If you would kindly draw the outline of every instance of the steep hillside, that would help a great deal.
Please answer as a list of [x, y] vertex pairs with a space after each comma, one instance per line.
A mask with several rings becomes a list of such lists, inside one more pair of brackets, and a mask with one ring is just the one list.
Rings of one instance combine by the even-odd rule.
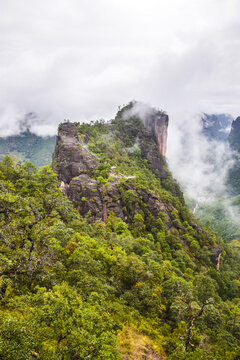
[[[159, 151], [166, 152], [166, 141], [164, 147], [162, 141], [167, 131], [166, 115], [157, 114], [148, 121], [147, 126], [150, 131], [145, 128], [140, 119], [132, 118], [128, 121], [118, 117], [109, 124], [99, 123], [94, 126], [65, 123], [60, 126], [53, 161], [54, 170], [58, 173], [64, 193], [75, 203], [80, 213], [85, 216], [90, 211], [94, 220], [98, 219], [106, 221], [108, 214], [112, 211], [124, 220], [130, 223], [135, 214], [142, 210], [139, 199], [146, 205], [145, 211], [155, 218], [161, 210], [165, 209], [165, 205], [157, 194], [167, 188], [171, 190], [171, 195], [178, 196], [183, 201], [182, 195], [177, 185], [173, 180], [168, 170], [163, 156]], [[129, 209], [126, 201], [133, 202]], [[129, 199], [125, 199], [127, 193]]]
[[168, 169], [164, 158], [168, 118], [165, 113], [152, 109], [143, 122], [136, 116], [125, 116], [130, 105], [119, 112], [115, 119], [108, 123], [81, 124], [61, 123], [53, 158], [53, 165], [56, 175], [48, 166], [38, 170], [28, 162], [19, 167], [8, 156], [0, 162], [0, 239], [0, 359], [28, 360], [32, 359], [51, 360], [67, 359], [126, 360], [237, 359], [240, 354], [239, 283], [240, 257], [212, 233], [200, 225], [186, 207], [180, 190]]

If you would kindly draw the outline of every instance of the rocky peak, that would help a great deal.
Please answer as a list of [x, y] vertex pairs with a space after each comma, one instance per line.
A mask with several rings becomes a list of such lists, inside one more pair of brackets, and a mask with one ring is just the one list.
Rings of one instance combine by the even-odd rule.
[[[112, 179], [107, 188], [98, 183], [93, 173], [99, 168], [100, 160], [88, 150], [86, 134], [79, 134], [77, 124], [67, 122], [60, 124], [57, 139], [55, 150], [53, 154], [53, 170], [58, 173], [58, 177], [61, 182], [61, 188], [63, 192], [70, 200], [74, 202], [80, 214], [84, 216], [91, 213], [91, 218], [106, 221], [108, 214], [112, 211], [126, 222], [131, 222], [134, 213], [138, 213], [140, 206], [139, 201], [135, 200], [134, 206], [131, 210], [132, 213], [126, 210], [126, 206], [122, 199], [122, 193], [130, 191], [136, 199], [141, 198], [140, 202], [144, 202], [148, 210], [156, 218], [160, 210], [165, 212], [165, 205], [158, 196], [150, 191], [137, 190], [127, 181], [136, 177], [134, 176], [126, 176], [120, 173], [115, 174], [115, 167], [110, 168], [109, 175]], [[155, 156], [153, 149], [148, 153], [153, 157], [156, 168], [156, 173], [160, 176], [161, 159], [153, 156]], [[125, 184], [119, 187], [122, 180], [125, 180]], [[169, 208], [173, 211], [173, 207]], [[155, 151], [157, 153], [157, 146]]]
[[[187, 241], [183, 236], [185, 229], [183, 224], [186, 217], [186, 211], [180, 190], [168, 171], [164, 160], [160, 153], [159, 147], [162, 143], [162, 138], [153, 140], [153, 136], [166, 134], [168, 121], [168, 117], [164, 114], [158, 115], [147, 117], [144, 125], [136, 117], [126, 121], [123, 119], [113, 120], [111, 124], [98, 122], [93, 125], [88, 124], [64, 123], [59, 126], [56, 146], [53, 156], [53, 168], [58, 174], [62, 191], [73, 203], [82, 216], [88, 217], [89, 221], [102, 221], [107, 224], [108, 218], [115, 214], [117, 218], [121, 219], [133, 228], [137, 226], [138, 222], [148, 229], [162, 229], [162, 221], [164, 221], [166, 231], [177, 237], [184, 248], [188, 248]], [[196, 226], [190, 217], [187, 217], [192, 230], [199, 239], [207, 236], [202, 229]], [[219, 267], [220, 253], [219, 248], [213, 251], [212, 261]], [[132, 155], [132, 149], [137, 142], [138, 153]], [[131, 173], [126, 169], [129, 163]], [[149, 173], [149, 179], [145, 176]], [[93, 152], [99, 154], [94, 156]]]
[[229, 142], [231, 146], [234, 150], [240, 150], [240, 117], [238, 117], [232, 122], [231, 131], [229, 137]]
[[204, 113], [202, 116], [201, 120], [202, 124], [202, 132], [209, 140], [224, 141], [228, 138], [229, 133], [232, 121], [233, 121], [233, 117], [229, 114], [208, 114]]
[[169, 120], [168, 116], [164, 111], [155, 109], [147, 105], [140, 102], [132, 101], [127, 105], [121, 108], [118, 112], [116, 118], [126, 118], [124, 119], [130, 118], [134, 116], [139, 117], [142, 121], [145, 127], [150, 133], [152, 137], [158, 145], [158, 149], [161, 155], [165, 156], [167, 147], [167, 133]]
[[[155, 219], [160, 211], [166, 211], [166, 206], [159, 196], [150, 191], [137, 189], [132, 185], [131, 180], [135, 178], [134, 174], [127, 176], [118, 172], [116, 174], [113, 166], [109, 172], [107, 177], [111, 179], [106, 187], [98, 181], [96, 173], [98, 173], [99, 165], [104, 166], [105, 162], [100, 161], [100, 159], [89, 150], [89, 140], [93, 147], [91, 131], [97, 133], [100, 139], [95, 141], [101, 141], [100, 128], [104, 129], [103, 133], [108, 133], [110, 137], [115, 135], [115, 141], [120, 142], [123, 148], [123, 152], [128, 153], [128, 145], [124, 142], [127, 137], [132, 144], [138, 144], [142, 159], [147, 161], [149, 167], [159, 179], [166, 181], [169, 175], [167, 171], [164, 159], [161, 155], [165, 154], [167, 136], [168, 116], [162, 112], [154, 110], [146, 112], [142, 126], [139, 126], [139, 117], [133, 116], [127, 119], [122, 116], [124, 112], [119, 112], [112, 124], [100, 123], [83, 127], [79, 124], [67, 122], [60, 124], [56, 144], [55, 150], [53, 154], [53, 170], [58, 173], [58, 177], [61, 182], [61, 188], [64, 194], [68, 196], [70, 200], [74, 202], [79, 212], [84, 216], [89, 213], [91, 213], [92, 218], [106, 221], [108, 214], [112, 211], [126, 222], [131, 222], [134, 214], [139, 212], [143, 204]], [[130, 213], [123, 200], [123, 192], [129, 192], [133, 198], [140, 199], [135, 201]], [[181, 195], [176, 185], [174, 185], [171, 193], [175, 196]], [[175, 209], [169, 204], [169, 215]]]
[[144, 124], [145, 126], [151, 134], [157, 143], [159, 150], [160, 153], [164, 156], [166, 155], [167, 141], [167, 136], [168, 124], [169, 120], [168, 115], [165, 114], [158, 111], [148, 115], [144, 120]]
[[240, 116], [236, 118], [237, 119], [233, 121], [232, 124], [231, 132], [233, 132], [237, 131], [239, 135], [240, 133]]

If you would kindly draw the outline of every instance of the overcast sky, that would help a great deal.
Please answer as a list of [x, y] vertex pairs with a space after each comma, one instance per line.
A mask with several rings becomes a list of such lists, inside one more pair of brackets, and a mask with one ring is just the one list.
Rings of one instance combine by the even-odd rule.
[[0, 134], [5, 135], [17, 132], [19, 127], [19, 121], [25, 113], [32, 111], [37, 112], [39, 120], [33, 125], [33, 131], [44, 134], [54, 134], [57, 124], [65, 118], [75, 121], [86, 121], [101, 118], [108, 119], [114, 115], [118, 106], [126, 103], [133, 99], [139, 100], [166, 110], [170, 116], [170, 122], [184, 122], [184, 115], [201, 112], [227, 112], [235, 116], [240, 114], [240, 0], [65, 0], [0, 0]]

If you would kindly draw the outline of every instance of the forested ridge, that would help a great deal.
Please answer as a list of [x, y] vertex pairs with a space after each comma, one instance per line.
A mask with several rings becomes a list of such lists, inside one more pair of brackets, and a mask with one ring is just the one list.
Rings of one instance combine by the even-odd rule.
[[31, 161], [35, 166], [40, 167], [46, 165], [51, 161], [51, 155], [54, 149], [55, 141], [56, 141], [55, 136], [41, 137], [33, 133], [27, 128], [26, 130], [21, 132], [19, 135], [3, 137], [0, 137], [0, 156], [1, 160], [6, 154], [13, 158], [16, 158], [17, 161]]
[[[117, 118], [109, 124], [98, 122], [90, 124], [76, 124], [78, 135], [90, 152], [97, 156], [98, 166], [91, 174], [105, 196], [102, 202], [107, 202], [108, 192], [114, 179], [113, 175], [119, 176], [116, 185], [119, 190], [122, 205], [126, 220], [111, 212], [103, 220], [94, 218], [90, 211], [82, 217], [76, 207], [83, 207], [92, 200], [82, 195], [79, 204], [72, 202], [60, 191], [58, 178], [49, 165], [38, 169], [29, 162], [17, 163], [7, 156], [0, 163], [0, 312], [0, 359], [8, 360], [49, 359], [57, 360], [64, 359], [173, 359], [240, 359], [240, 315], [239, 282], [240, 259], [238, 254], [207, 228], [198, 223], [185, 205], [180, 190], [169, 171], [164, 159], [159, 156], [165, 175], [161, 177], [152, 170], [152, 158], [155, 150], [139, 119], [134, 117], [128, 120]], [[153, 215], [145, 205], [144, 194], [152, 194], [156, 202], [162, 201], [163, 210]], [[147, 157], [143, 150], [151, 149], [151, 156]], [[216, 249], [220, 249], [217, 261], [215, 254]], [[114, 174], [110, 173], [114, 166]]]

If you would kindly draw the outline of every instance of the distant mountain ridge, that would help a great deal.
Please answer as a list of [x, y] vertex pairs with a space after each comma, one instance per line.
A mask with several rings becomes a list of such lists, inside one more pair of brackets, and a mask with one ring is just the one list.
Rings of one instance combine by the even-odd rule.
[[228, 140], [232, 148], [237, 151], [240, 152], [240, 117], [239, 115], [232, 123], [231, 129]]
[[6, 154], [22, 162], [29, 161], [38, 167], [40, 167], [49, 164], [51, 161], [52, 153], [53, 153], [56, 141], [56, 136], [52, 136], [42, 137], [35, 134], [30, 131], [27, 126], [20, 134], [6, 137], [0, 137], [0, 158], [3, 158]]
[[229, 114], [210, 114], [204, 113], [201, 120], [202, 120], [202, 131], [205, 136], [209, 139], [215, 139], [213, 140], [223, 141], [227, 140], [228, 137], [230, 132], [231, 126], [232, 122], [233, 124], [234, 118]]
[[[230, 161], [229, 168], [226, 179], [225, 178], [226, 191], [223, 197], [216, 200], [216, 201], [205, 203], [198, 203], [194, 205], [196, 210], [194, 213], [197, 218], [203, 223], [209, 223], [214, 231], [224, 239], [229, 242], [235, 239], [240, 239], [240, 226], [239, 222], [240, 204], [239, 197], [240, 199], [240, 117], [237, 117], [235, 121], [231, 115], [223, 114], [216, 115], [214, 114], [204, 114], [202, 118], [202, 132], [208, 140], [213, 141], [221, 142], [226, 144], [225, 150], [231, 154], [229, 158], [225, 161]], [[190, 209], [194, 207], [189, 203]]]
[[228, 183], [230, 184], [231, 190], [232, 195], [239, 195], [240, 193], [240, 117], [237, 117], [232, 123], [231, 130], [228, 139], [228, 141], [232, 150], [234, 151], [234, 166], [230, 169], [228, 177]]

